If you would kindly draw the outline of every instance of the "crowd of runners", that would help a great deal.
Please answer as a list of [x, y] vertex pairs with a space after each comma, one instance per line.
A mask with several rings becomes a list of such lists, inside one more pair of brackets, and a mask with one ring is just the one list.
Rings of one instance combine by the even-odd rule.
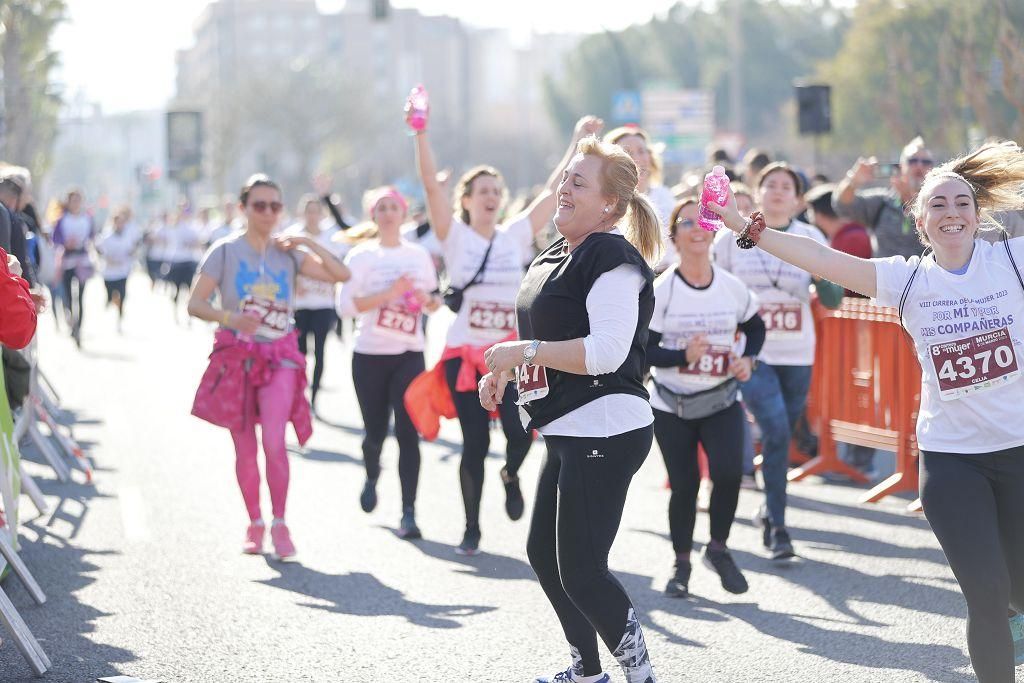
[[[366, 513], [375, 510], [383, 445], [393, 425], [402, 498], [401, 538], [419, 539], [416, 511], [421, 439], [434, 437], [439, 417], [455, 417], [463, 435], [458, 484], [465, 513], [464, 535], [452, 552], [473, 556], [486, 542], [479, 522], [486, 458], [495, 421], [504, 435], [505, 461], [500, 473], [507, 515], [516, 521], [533, 508], [526, 553], [565, 632], [572, 658], [566, 670], [535, 681], [605, 682], [598, 639], [609, 649], [629, 683], [656, 681], [638, 613], [606, 564], [632, 479], [657, 441], [672, 489], [667, 512], [674, 554], [667, 595], [688, 596], [699, 502], [706, 487], [710, 539], [700, 558], [730, 593], [745, 593], [749, 586], [728, 545], [741, 488], [753, 481], [754, 442], [760, 443], [764, 503], [757, 515], [767, 555], [785, 563], [798, 555], [785, 521], [789, 446], [800, 431], [816, 352], [811, 297], [834, 309], [846, 296], [865, 296], [897, 309], [921, 362], [921, 492], [925, 513], [968, 602], [968, 648], [982, 683], [1013, 681], [1013, 651], [1007, 609], [1024, 610], [1024, 438], [1012, 412], [1024, 397], [1019, 383], [1024, 339], [1024, 241], [1014, 237], [1024, 205], [1024, 151], [1013, 142], [992, 142], [939, 166], [920, 137], [907, 145], [888, 187], [867, 190], [876, 173], [875, 159], [862, 159], [835, 185], [754, 149], [739, 162], [715, 155], [732, 180], [725, 205], [700, 202], [703, 168], [667, 188], [646, 131], [631, 125], [602, 134], [603, 122], [591, 115], [580, 119], [562, 158], [539, 193], [518, 212], [508, 211], [505, 181], [493, 166], [474, 166], [450, 187], [434, 156], [427, 120], [411, 122], [426, 219], [413, 220], [408, 199], [391, 186], [366, 191], [364, 223], [347, 223], [322, 176], [294, 206], [295, 223], [282, 222], [287, 199], [273, 178], [254, 174], [218, 215], [184, 206], [142, 229], [124, 207], [98, 227], [77, 189], [41, 216], [32, 208], [30, 175], [22, 168], [0, 168], [4, 220], [21, 222], [29, 243], [0, 245], [25, 261], [25, 279], [51, 288], [57, 320], [82, 344], [83, 292], [98, 268], [121, 327], [132, 266], [139, 259], [178, 317], [187, 290], [187, 315], [217, 324], [209, 366], [199, 383], [192, 414], [231, 431], [238, 484], [248, 517], [243, 552], [262, 554], [268, 525], [273, 555], [284, 560], [297, 555], [285, 518], [289, 483], [286, 426], [291, 423], [301, 444], [309, 438], [323, 376], [350, 378], [362, 416], [365, 483], [358, 502]], [[425, 367], [425, 320], [444, 306], [454, 313], [437, 366]], [[344, 320], [354, 320], [351, 368], [327, 370], [327, 341]], [[547, 450], [532, 501], [523, 492], [518, 471], [538, 438]], [[850, 447], [843, 457], [870, 476], [875, 452]], [[268, 520], [260, 509], [260, 446], [273, 509]], [[726, 229], [707, 231], [698, 224], [719, 217]]]

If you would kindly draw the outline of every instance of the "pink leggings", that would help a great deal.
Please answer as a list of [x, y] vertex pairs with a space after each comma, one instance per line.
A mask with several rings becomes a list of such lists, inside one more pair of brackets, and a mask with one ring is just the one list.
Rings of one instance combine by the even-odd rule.
[[[257, 402], [261, 428], [261, 434], [266, 463], [266, 471], [274, 518], [284, 519], [289, 480], [289, 464], [285, 442], [285, 435], [294, 395], [299, 377], [297, 368], [280, 368], [274, 370], [270, 381], [257, 390]], [[231, 433], [236, 453], [236, 477], [251, 521], [261, 520], [260, 501], [260, 473], [257, 458], [257, 441], [255, 424]]]

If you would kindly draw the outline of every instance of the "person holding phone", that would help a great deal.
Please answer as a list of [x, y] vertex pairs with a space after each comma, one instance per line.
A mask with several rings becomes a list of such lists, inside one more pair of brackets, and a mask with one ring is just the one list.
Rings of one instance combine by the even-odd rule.
[[[923, 249], [914, 222], [907, 209], [919, 191], [926, 175], [934, 166], [934, 159], [920, 135], [903, 147], [898, 165], [879, 164], [874, 157], [859, 159], [838, 184], [833, 195], [833, 206], [836, 213], [865, 226], [874, 233], [877, 245], [874, 253], [876, 257], [902, 256], [906, 258], [921, 254]], [[865, 188], [869, 184], [879, 178], [889, 180], [889, 187]]]
[[931, 250], [923, 256], [864, 259], [843, 253], [804, 236], [767, 229], [757, 215], [744, 219], [730, 196], [725, 207], [709, 205], [738, 236], [735, 241], [741, 249], [765, 252], [808, 272], [823, 276], [899, 311], [901, 322], [911, 336], [921, 368], [921, 401], [916, 430], [920, 453], [920, 488], [922, 507], [967, 601], [967, 645], [979, 683], [1011, 683], [1014, 678], [1014, 651], [1007, 609], [1024, 610], [1024, 432], [1020, 428], [1019, 407], [1024, 399], [1024, 273], [1024, 238], [1002, 239], [996, 245], [977, 238], [996, 212], [1024, 209], [1024, 150], [1014, 142], [988, 144], [928, 172], [910, 210], [918, 236]]

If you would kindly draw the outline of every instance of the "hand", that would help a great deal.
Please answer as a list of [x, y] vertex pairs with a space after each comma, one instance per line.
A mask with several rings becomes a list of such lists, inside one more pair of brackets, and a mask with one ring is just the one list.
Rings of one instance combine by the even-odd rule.
[[494, 373], [509, 372], [523, 363], [523, 352], [530, 345], [531, 341], [511, 341], [499, 343], [489, 348], [485, 353], [485, 361], [490, 371]]
[[422, 289], [417, 288], [413, 290], [413, 296], [416, 300], [421, 306], [427, 306], [432, 299], [432, 294]]
[[706, 353], [710, 346], [705, 335], [698, 334], [687, 342], [686, 349], [686, 359], [688, 364], [692, 364], [698, 362]]
[[242, 334], [250, 335], [255, 334], [259, 327], [261, 322], [259, 318], [255, 316], [238, 313], [232, 313], [229, 317], [226, 325]]
[[856, 188], [871, 182], [875, 179], [878, 162], [876, 158], [873, 156], [868, 158], [859, 158], [848, 174], [851, 184]]
[[581, 118], [576, 124], [574, 131], [574, 137], [577, 141], [585, 137], [592, 135], [597, 136], [600, 132], [604, 125], [603, 120], [595, 116], [588, 115]]
[[730, 353], [730, 359], [729, 372], [741, 382], [746, 382], [750, 379], [752, 372], [753, 359], [749, 357], [742, 357], [738, 356], [734, 353]]
[[496, 373], [488, 373], [481, 378], [478, 384], [478, 395], [481, 406], [489, 412], [495, 410], [497, 405], [501, 403], [507, 383], [511, 380], [511, 373], [506, 372]]
[[276, 245], [284, 251], [290, 251], [300, 246], [305, 246], [314, 251], [313, 243], [311, 239], [305, 236], [297, 235], [278, 235], [273, 238]]
[[37, 313], [42, 313], [46, 311], [48, 303], [48, 299], [42, 291], [37, 291], [29, 293], [34, 302]]
[[12, 275], [20, 277], [23, 275], [23, 272], [21, 264], [17, 257], [12, 254], [7, 254], [7, 265], [9, 270]]
[[746, 220], [738, 211], [735, 197], [732, 191], [731, 187], [727, 186], [727, 197], [725, 206], [720, 206], [711, 201], [706, 204], [707, 208], [722, 218], [724, 223], [729, 229], [738, 234], [743, 230], [746, 224]]
[[332, 183], [332, 176], [327, 173], [317, 173], [312, 179], [313, 186], [318, 196], [321, 197], [327, 196], [331, 193]]
[[388, 291], [389, 299], [394, 300], [402, 297], [407, 292], [414, 289], [414, 283], [407, 275], [403, 275], [394, 281]]

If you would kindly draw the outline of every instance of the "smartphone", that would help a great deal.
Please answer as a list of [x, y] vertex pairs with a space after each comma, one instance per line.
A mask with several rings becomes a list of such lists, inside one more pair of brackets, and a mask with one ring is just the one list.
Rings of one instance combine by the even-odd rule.
[[899, 173], [900, 168], [899, 163], [878, 163], [875, 172], [877, 178], [888, 178]]

